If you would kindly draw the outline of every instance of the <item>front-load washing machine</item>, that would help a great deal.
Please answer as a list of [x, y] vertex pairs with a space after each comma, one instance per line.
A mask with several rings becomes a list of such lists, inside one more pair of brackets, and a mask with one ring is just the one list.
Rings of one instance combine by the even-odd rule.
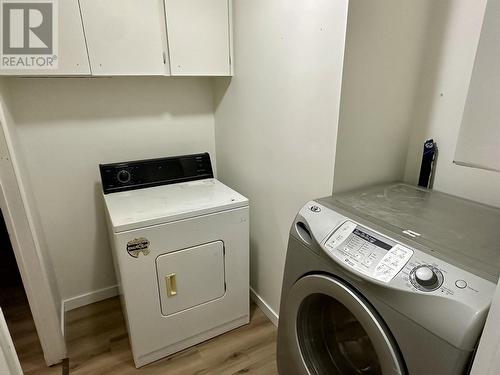
[[466, 373], [482, 330], [499, 275], [500, 267], [500, 210], [441, 193], [397, 183], [372, 187], [309, 202], [300, 210], [291, 228], [283, 283], [278, 330], [278, 368], [282, 375], [309, 374], [367, 374], [454, 375]]
[[100, 169], [114, 262], [135, 365], [139, 367], [249, 322], [249, 214], [248, 199], [214, 179], [209, 154], [198, 154], [185, 156], [101, 165]]

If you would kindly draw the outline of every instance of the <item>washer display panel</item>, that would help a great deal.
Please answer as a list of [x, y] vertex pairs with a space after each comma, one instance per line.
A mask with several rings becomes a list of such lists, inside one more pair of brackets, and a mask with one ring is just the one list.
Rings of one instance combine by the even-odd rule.
[[363, 274], [382, 282], [389, 282], [406, 264], [413, 254], [413, 250], [410, 249], [351, 221], [346, 221], [329, 237], [325, 244], [325, 246], [330, 256], [341, 263]]

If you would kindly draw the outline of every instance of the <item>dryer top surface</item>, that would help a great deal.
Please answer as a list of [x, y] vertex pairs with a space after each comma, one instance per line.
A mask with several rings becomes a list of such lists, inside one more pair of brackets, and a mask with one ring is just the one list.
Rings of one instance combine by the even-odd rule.
[[104, 195], [104, 199], [114, 233], [156, 225], [236, 208], [248, 206], [248, 199], [215, 179], [211, 178], [202, 180], [113, 193]]

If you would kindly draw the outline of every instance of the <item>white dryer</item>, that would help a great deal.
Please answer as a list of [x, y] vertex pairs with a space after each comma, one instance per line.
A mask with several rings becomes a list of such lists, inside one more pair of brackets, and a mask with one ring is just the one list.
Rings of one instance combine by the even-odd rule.
[[114, 261], [135, 364], [139, 367], [249, 322], [249, 208], [247, 199], [214, 178], [208, 153], [176, 157], [100, 165], [101, 176]]

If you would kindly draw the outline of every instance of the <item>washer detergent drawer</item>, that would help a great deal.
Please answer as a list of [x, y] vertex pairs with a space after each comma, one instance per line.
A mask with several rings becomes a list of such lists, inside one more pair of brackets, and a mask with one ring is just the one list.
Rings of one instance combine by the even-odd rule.
[[222, 297], [225, 292], [224, 251], [224, 245], [221, 240], [181, 250], [158, 256], [156, 260], [156, 265], [161, 311], [163, 315], [167, 316]]

